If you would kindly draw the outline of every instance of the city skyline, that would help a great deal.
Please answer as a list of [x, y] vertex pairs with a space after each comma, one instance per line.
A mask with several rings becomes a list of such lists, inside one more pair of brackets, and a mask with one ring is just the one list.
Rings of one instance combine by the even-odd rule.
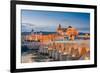
[[22, 26], [22, 32], [27, 32], [32, 30], [33, 29], [36, 31], [48, 31], [55, 32], [59, 24], [63, 25], [62, 26], [62, 27], [66, 27], [71, 26], [76, 28], [81, 32], [88, 32], [89, 34], [90, 28], [90, 14], [88, 13], [71, 12], [63, 12], [49, 11], [44, 11], [30, 10], [22, 10], [21, 13], [21, 18], [22, 22], [21, 20]]

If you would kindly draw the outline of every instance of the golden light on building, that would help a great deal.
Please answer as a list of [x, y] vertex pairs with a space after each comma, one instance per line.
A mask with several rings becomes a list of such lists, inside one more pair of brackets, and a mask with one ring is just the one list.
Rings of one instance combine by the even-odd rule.
[[78, 30], [70, 26], [69, 26], [66, 32], [66, 33], [70, 40], [74, 40], [75, 38], [78, 34]]
[[[33, 40], [43, 42], [47, 42], [59, 39], [64, 39], [66, 37], [70, 38], [68, 39], [70, 40], [74, 40], [77, 35], [78, 35], [78, 31], [74, 28], [70, 26], [67, 28], [62, 28], [60, 24], [59, 25], [57, 29], [57, 32], [52, 34], [32, 34], [27, 37], [27, 40]], [[87, 35], [86, 34], [86, 36], [87, 36]]]

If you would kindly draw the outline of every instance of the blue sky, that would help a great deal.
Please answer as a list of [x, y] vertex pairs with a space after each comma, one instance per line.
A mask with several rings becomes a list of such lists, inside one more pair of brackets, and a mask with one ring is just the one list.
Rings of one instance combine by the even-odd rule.
[[34, 31], [49, 31], [53, 32], [57, 30], [56, 29], [60, 23], [61, 25], [61, 26], [65, 28], [66, 27], [71, 26], [76, 28], [81, 32], [89, 32], [90, 28], [90, 14], [88, 13], [84, 13], [80, 12], [82, 13], [76, 12], [63, 12], [49, 11], [43, 11], [29, 10], [22, 10], [21, 13], [21, 18], [22, 28], [22, 32], [25, 31], [32, 31], [30, 30], [34, 29]]

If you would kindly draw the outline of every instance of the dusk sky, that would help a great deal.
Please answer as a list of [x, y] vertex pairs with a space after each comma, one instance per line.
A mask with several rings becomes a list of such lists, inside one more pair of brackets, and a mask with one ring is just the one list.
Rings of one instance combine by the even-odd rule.
[[90, 14], [88, 13], [71, 12], [62, 12], [48, 11], [43, 11], [29, 10], [22, 10], [21, 13], [21, 18], [22, 28], [22, 32], [27, 32], [32, 30], [33, 28], [35, 32], [36, 31], [48, 31], [55, 32], [59, 24], [61, 24], [61, 26], [65, 28], [65, 27], [68, 28], [66, 27], [71, 26], [79, 30], [79, 32], [89, 32], [90, 30]]

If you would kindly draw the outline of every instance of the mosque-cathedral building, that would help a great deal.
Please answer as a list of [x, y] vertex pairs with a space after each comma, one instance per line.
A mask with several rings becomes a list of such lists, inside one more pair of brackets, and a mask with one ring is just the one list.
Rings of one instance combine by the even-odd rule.
[[75, 38], [78, 34], [78, 30], [74, 28], [71, 26], [70, 26], [67, 28], [62, 28], [60, 24], [59, 25], [57, 29], [57, 33], [61, 35], [66, 37], [66, 35], [69, 39], [70, 40], [74, 40]]
[[56, 30], [56, 33], [46, 34], [41, 34], [43, 33], [37, 34], [32, 33], [31, 35], [28, 35], [26, 39], [29, 40], [38, 40], [42, 42], [56, 40], [68, 38], [66, 39], [70, 40], [74, 40], [75, 38], [78, 34], [78, 30], [71, 26], [70, 26], [67, 28], [62, 28], [61, 24], [60, 23]]

